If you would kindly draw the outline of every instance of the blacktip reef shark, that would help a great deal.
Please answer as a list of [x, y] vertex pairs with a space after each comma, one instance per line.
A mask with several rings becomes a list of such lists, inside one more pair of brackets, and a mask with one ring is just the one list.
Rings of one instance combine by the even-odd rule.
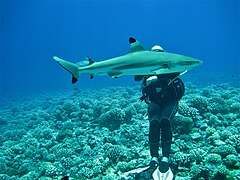
[[116, 78], [125, 75], [156, 75], [172, 73], [177, 72], [183, 72], [189, 70], [202, 64], [203, 62], [197, 59], [183, 55], [165, 52], [159, 52], [147, 50], [134, 38], [130, 37], [129, 40], [130, 45], [130, 49], [128, 53], [124, 55], [105, 60], [99, 62], [95, 62], [87, 56], [87, 60], [79, 63], [73, 63], [62, 59], [56, 56], [53, 57], [54, 60], [65, 69], [72, 74], [72, 83], [76, 83], [81, 73], [87, 73], [91, 75], [91, 79], [97, 75], [108, 75], [113, 78]]

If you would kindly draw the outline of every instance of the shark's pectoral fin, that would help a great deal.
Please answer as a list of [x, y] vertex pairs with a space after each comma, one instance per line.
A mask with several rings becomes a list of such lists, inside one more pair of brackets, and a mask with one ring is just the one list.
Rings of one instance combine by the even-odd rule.
[[168, 67], [162, 67], [162, 68], [154, 70], [152, 72], [157, 75], [160, 74], [166, 74], [171, 72], [171, 69]]
[[142, 48], [144, 47], [135, 39], [131, 37], [129, 39], [130, 46], [130, 50], [129, 53], [132, 53], [138, 51], [144, 51], [145, 49], [146, 48]]
[[162, 74], [162, 69], [158, 69], [158, 70], [151, 71], [154, 73], [152, 74], [159, 75], [157, 74]]
[[117, 78], [121, 76], [122, 74], [122, 72], [116, 72], [118, 71], [114, 72], [116, 71], [112, 72], [108, 72], [107, 74], [112, 78]]
[[151, 71], [155, 74], [163, 74], [170, 73], [171, 69], [170, 65], [167, 61], [166, 63], [164, 63], [159, 67], [155, 69], [154, 69]]

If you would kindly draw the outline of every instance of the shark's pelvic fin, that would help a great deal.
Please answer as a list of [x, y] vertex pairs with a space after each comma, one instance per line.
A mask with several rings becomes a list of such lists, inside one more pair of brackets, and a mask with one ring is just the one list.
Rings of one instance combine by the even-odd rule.
[[135, 39], [131, 37], [129, 39], [130, 46], [130, 50], [129, 53], [131, 53], [139, 51], [144, 51], [145, 49], [146, 48], [142, 48], [144, 47]]
[[77, 82], [79, 77], [79, 65], [69, 62], [60, 58], [56, 56], [54, 56], [53, 59], [61, 66], [65, 69], [72, 74], [72, 82], [73, 84]]

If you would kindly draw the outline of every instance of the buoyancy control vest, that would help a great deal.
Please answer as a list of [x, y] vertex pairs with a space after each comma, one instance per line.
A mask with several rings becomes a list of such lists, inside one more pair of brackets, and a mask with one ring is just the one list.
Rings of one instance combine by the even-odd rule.
[[139, 99], [146, 101], [144, 102], [148, 103], [148, 104], [152, 102], [159, 103], [157, 104], [167, 101], [165, 100], [169, 100], [173, 99], [176, 100], [180, 100], [184, 94], [185, 88], [183, 81], [179, 78], [178, 79], [179, 73], [170, 73], [172, 74], [157, 75], [157, 80], [153, 82], [148, 85], [146, 85], [146, 83], [147, 79], [151, 76], [144, 76], [142, 84], [142, 92], [143, 96]]

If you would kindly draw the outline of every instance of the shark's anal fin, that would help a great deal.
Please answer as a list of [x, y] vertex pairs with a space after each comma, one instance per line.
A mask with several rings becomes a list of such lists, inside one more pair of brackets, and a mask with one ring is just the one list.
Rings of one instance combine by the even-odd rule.
[[108, 72], [107, 74], [112, 78], [119, 78], [117, 77], [121, 76], [122, 72]]

